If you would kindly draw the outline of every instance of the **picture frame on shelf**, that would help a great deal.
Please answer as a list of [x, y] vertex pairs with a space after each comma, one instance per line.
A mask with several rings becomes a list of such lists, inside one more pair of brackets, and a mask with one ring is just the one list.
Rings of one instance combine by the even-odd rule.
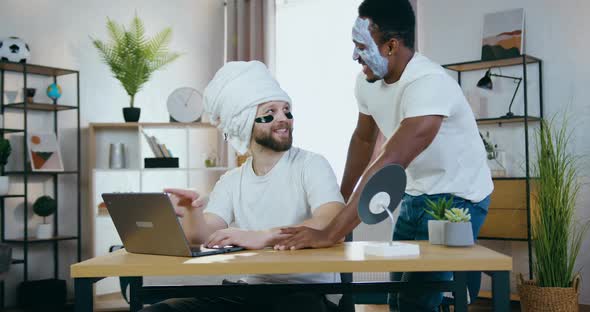
[[27, 142], [28, 154], [31, 165], [31, 169], [33, 172], [64, 171], [63, 163], [59, 146], [55, 133], [36, 133], [32, 132], [27, 134]]
[[481, 61], [485, 61], [519, 56], [524, 53], [524, 9], [520, 8], [511, 10], [485, 14], [483, 24]]

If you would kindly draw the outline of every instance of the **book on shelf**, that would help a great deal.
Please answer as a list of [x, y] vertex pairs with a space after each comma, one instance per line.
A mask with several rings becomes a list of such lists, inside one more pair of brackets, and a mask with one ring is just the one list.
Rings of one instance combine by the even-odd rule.
[[160, 147], [164, 155], [164, 157], [168, 158], [172, 157], [170, 153], [165, 144], [161, 144]]
[[173, 156], [171, 152], [166, 146], [165, 144], [160, 143], [156, 137], [148, 135], [145, 131], [142, 130], [142, 133], [147, 141], [149, 146], [153, 153], [155, 158], [172, 158]]
[[161, 153], [160, 155], [160, 150], [157, 146], [157, 142], [156, 144], [155, 139], [152, 135], [151, 137], [146, 133], [142, 129], [142, 133], [147, 141], [149, 146], [153, 153], [155, 157], [162, 157]]

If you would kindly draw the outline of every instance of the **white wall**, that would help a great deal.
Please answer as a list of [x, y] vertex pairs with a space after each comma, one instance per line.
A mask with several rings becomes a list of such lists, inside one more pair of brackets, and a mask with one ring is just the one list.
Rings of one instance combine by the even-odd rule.
[[[136, 97], [135, 104], [142, 109], [140, 122], [167, 122], [166, 97], [177, 87], [189, 86], [202, 90], [218, 68], [223, 64], [224, 48], [224, 11], [223, 0], [178, 0], [167, 2], [152, 0], [128, 0], [124, 1], [102, 0], [77, 1], [73, 0], [34, 0], [30, 1], [4, 0], [0, 2], [0, 37], [17, 36], [25, 39], [31, 49], [30, 63], [80, 70], [81, 124], [84, 128], [91, 122], [123, 122], [121, 109], [129, 104], [129, 99], [118, 81], [114, 79], [108, 67], [101, 62], [96, 49], [92, 46], [90, 36], [100, 39], [107, 39], [106, 24], [107, 16], [117, 22], [127, 25], [135, 13], [144, 21], [147, 34], [152, 35], [166, 27], [173, 28], [173, 36], [170, 46], [170, 50], [184, 53], [181, 57], [162, 71], [156, 72]], [[47, 278], [53, 276], [53, 264], [44, 258], [51, 255], [49, 246], [35, 247], [29, 268], [31, 279]], [[75, 243], [62, 243], [60, 278], [69, 278], [69, 262], [75, 260]], [[22, 277], [22, 265], [15, 265], [12, 270], [7, 287], [7, 298], [9, 305], [13, 302], [15, 287]], [[61, 84], [65, 92], [60, 103], [75, 105], [75, 85], [65, 80]], [[75, 151], [75, 146], [67, 140], [74, 137], [71, 130], [61, 132], [64, 162], [68, 163], [69, 151]], [[86, 213], [83, 225], [85, 246], [89, 243], [90, 228]], [[76, 231], [72, 218], [61, 222], [65, 230]], [[8, 76], [7, 87], [16, 90], [21, 82]], [[63, 217], [74, 215], [76, 206], [70, 205], [61, 212]], [[35, 86], [39, 88], [37, 94], [43, 99], [46, 82], [38, 81]], [[39, 128], [51, 123], [39, 116], [34, 127]], [[22, 226], [9, 229], [8, 236], [23, 230]], [[83, 211], [88, 212], [86, 193], [82, 199]], [[76, 127], [65, 120], [75, 116], [68, 115], [61, 124], [67, 127]], [[82, 145], [84, 169], [86, 156], [85, 141]], [[87, 178], [84, 172], [82, 189], [86, 192]], [[7, 122], [17, 125], [18, 120], [7, 117]], [[44, 188], [47, 183], [40, 182], [36, 189]], [[38, 220], [33, 218], [31, 229]], [[85, 254], [89, 253], [89, 248], [83, 248]], [[16, 209], [14, 219], [20, 214]]]
[[294, 145], [322, 154], [329, 160], [340, 182], [344, 168], [349, 140], [356, 123], [358, 112], [353, 90], [355, 75], [360, 69], [360, 65], [352, 60], [353, 43], [351, 37], [351, 32], [360, 0], [325, 0], [319, 1], [297, 0], [277, 0], [277, 30], [276, 75], [283, 88], [289, 93], [293, 100], [293, 111], [295, 119], [294, 130]]
[[[573, 132], [572, 151], [586, 158], [590, 150], [590, 142], [587, 138], [590, 106], [590, 89], [586, 88], [590, 81], [590, 63], [587, 58], [590, 43], [586, 40], [590, 22], [587, 17], [590, 13], [590, 2], [582, 0], [555, 1], [549, 0], [506, 0], [484, 1], [452, 0], [441, 1], [433, 0], [419, 0], [419, 11], [420, 29], [419, 38], [423, 53], [441, 64], [479, 59], [484, 14], [515, 8], [525, 8], [525, 39], [526, 53], [540, 58], [544, 61], [543, 70], [544, 105], [545, 117], [569, 110], [571, 128]], [[577, 207], [577, 214], [580, 219], [590, 217], [590, 189], [587, 184], [590, 171], [587, 160], [581, 163], [583, 185]], [[577, 263], [582, 270], [582, 280], [590, 281], [590, 270], [587, 265], [590, 261], [590, 240], [587, 236]], [[526, 252], [521, 244], [497, 243], [493, 245], [518, 256], [514, 264], [523, 270]], [[504, 107], [509, 101], [512, 88], [508, 85], [494, 96], [505, 97], [497, 104]], [[586, 283], [582, 286], [580, 303], [590, 304], [590, 285]], [[535, 95], [537, 84], [531, 76], [532, 89], [529, 94]], [[522, 102], [515, 102], [514, 107], [522, 106]]]

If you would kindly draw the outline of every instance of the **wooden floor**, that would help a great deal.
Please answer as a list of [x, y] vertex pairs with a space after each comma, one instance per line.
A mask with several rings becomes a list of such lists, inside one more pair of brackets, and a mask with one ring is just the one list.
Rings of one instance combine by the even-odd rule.
[[[98, 298], [95, 311], [106, 312], [118, 312], [129, 311], [127, 305], [120, 296], [110, 296]], [[490, 299], [479, 299], [471, 305], [470, 305], [468, 310], [471, 312], [489, 312], [493, 311]], [[389, 312], [388, 305], [355, 305], [355, 312]], [[518, 302], [512, 302], [511, 311], [509, 312], [514, 312], [521, 311]], [[590, 306], [586, 305], [580, 305], [580, 312], [590, 312]], [[21, 310], [15, 309], [6, 309], [5, 312], [22, 312]], [[73, 311], [72, 307], [70, 307], [71, 309], [63, 312]]]

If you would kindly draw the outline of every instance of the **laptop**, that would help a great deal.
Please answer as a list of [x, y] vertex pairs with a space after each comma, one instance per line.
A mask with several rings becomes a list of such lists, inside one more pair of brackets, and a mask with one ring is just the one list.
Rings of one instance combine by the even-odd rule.
[[173, 205], [167, 193], [103, 193], [102, 197], [126, 250], [132, 253], [192, 257], [196, 257], [233, 252], [243, 250], [245, 248], [233, 246], [225, 246], [221, 248], [210, 249], [202, 246], [190, 246], [175, 213]]

